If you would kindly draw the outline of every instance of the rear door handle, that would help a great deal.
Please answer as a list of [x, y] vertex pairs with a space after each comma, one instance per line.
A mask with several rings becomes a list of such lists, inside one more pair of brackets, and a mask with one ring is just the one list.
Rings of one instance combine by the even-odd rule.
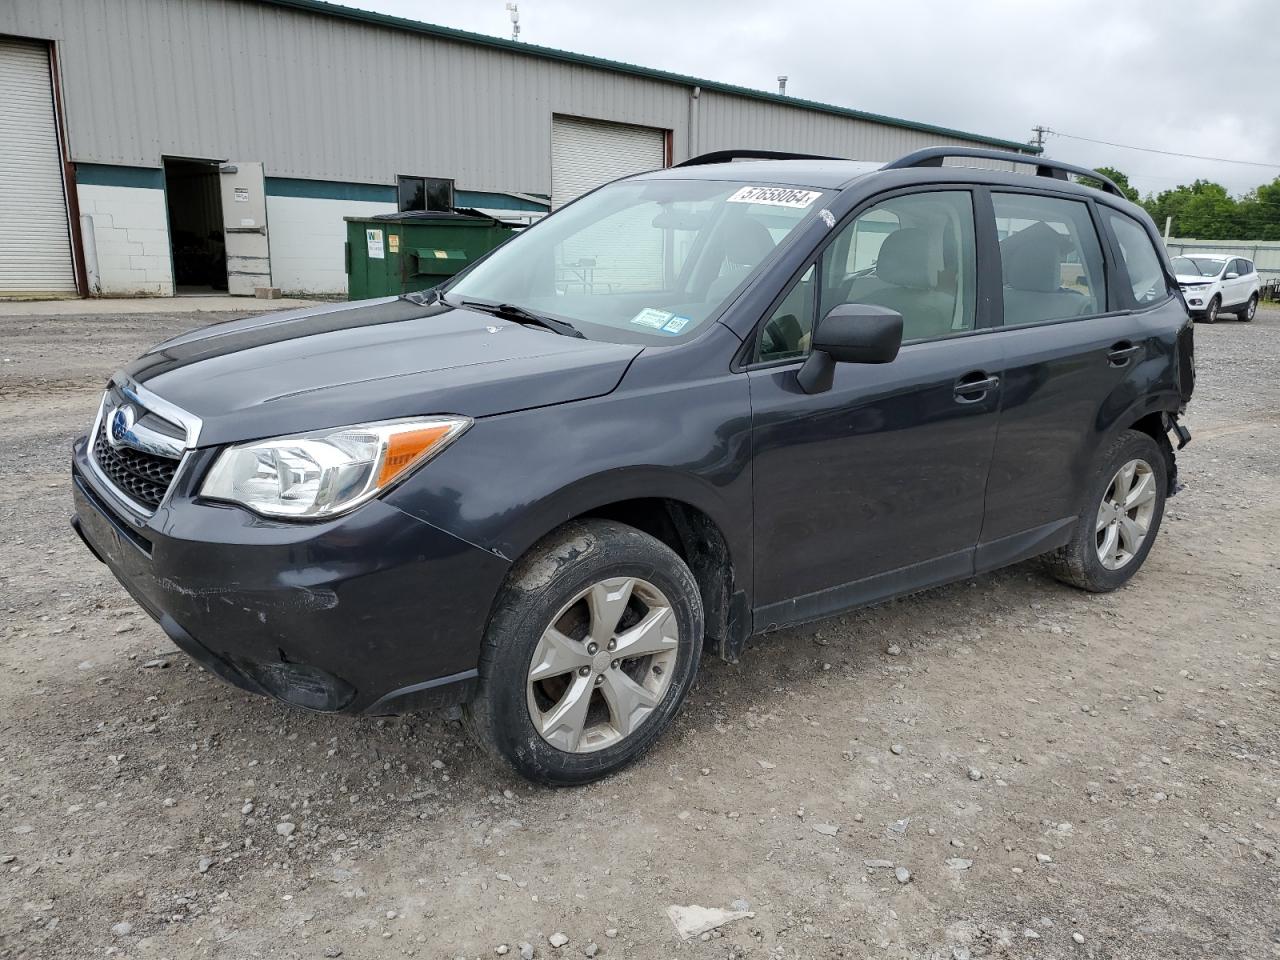
[[1111, 365], [1117, 367], [1125, 367], [1129, 362], [1130, 358], [1141, 350], [1141, 345], [1133, 344], [1127, 341], [1122, 341], [1113, 345], [1107, 355]]
[[973, 403], [979, 401], [990, 391], [996, 389], [999, 385], [1001, 379], [997, 376], [990, 376], [981, 371], [968, 375], [955, 383], [954, 390], [954, 395], [957, 402], [966, 403]]

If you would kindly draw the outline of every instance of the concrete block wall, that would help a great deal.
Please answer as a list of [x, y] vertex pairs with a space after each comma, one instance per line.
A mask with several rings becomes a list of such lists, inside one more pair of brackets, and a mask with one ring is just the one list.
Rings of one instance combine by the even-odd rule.
[[[151, 295], [156, 296], [173, 296], [174, 287], [164, 190], [148, 188], [80, 183], [77, 190], [82, 222], [92, 221], [92, 243], [96, 252], [99, 294], [109, 296]], [[85, 236], [87, 246], [91, 237]]]
[[395, 212], [398, 206], [393, 202], [272, 195], [269, 188], [267, 199], [267, 218], [269, 237], [272, 283], [286, 294], [345, 294], [347, 289], [345, 266], [346, 216], [365, 217]]

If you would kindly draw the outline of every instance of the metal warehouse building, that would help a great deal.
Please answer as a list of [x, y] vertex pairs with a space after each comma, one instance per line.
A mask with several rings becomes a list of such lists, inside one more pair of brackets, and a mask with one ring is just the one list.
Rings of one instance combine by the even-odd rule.
[[342, 293], [346, 285], [344, 217], [452, 205], [477, 208], [505, 217], [529, 220], [610, 179], [720, 148], [751, 147], [886, 160], [927, 145], [956, 144], [1026, 149], [1024, 145], [307, 0], [5, 0], [0, 5], [0, 295], [155, 295], [274, 286], [290, 293]]

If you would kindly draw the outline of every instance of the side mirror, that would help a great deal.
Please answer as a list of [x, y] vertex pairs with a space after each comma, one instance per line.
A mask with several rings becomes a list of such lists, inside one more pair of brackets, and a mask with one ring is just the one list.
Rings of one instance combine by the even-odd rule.
[[799, 384], [806, 393], [813, 394], [830, 389], [833, 381], [834, 367], [837, 362], [878, 364], [892, 362], [898, 354], [903, 338], [903, 319], [900, 313], [881, 306], [862, 304], [842, 304], [835, 307], [821, 320], [813, 336], [812, 352], [797, 374]]
[[1223, 279], [1230, 280], [1237, 279], [1239, 278], [1239, 274], [1235, 272], [1228, 272]]

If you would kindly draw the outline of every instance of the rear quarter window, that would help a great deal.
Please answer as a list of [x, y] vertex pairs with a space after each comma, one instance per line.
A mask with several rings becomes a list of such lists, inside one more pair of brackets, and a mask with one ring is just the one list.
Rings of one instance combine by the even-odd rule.
[[1164, 301], [1170, 294], [1160, 257], [1145, 228], [1137, 220], [1116, 211], [1104, 208], [1104, 215], [1117, 241], [1128, 277], [1128, 281], [1135, 300], [1140, 306]]

